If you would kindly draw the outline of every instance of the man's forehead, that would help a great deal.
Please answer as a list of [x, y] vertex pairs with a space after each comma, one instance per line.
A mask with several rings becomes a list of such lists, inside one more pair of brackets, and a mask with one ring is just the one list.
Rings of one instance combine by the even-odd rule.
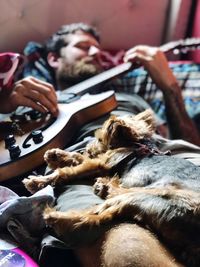
[[72, 46], [80, 42], [89, 42], [99, 44], [98, 42], [92, 35], [81, 30], [77, 30], [75, 33], [71, 33], [66, 35], [66, 37], [64, 37], [64, 38], [69, 45]]

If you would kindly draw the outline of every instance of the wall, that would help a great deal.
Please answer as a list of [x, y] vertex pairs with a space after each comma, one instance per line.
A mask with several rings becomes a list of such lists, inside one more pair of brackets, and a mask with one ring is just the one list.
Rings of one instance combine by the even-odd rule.
[[[17, 51], [21, 52], [26, 43], [31, 40], [41, 42], [53, 32], [57, 30], [61, 24], [84, 21], [95, 26], [100, 30], [102, 38], [102, 44], [105, 49], [109, 49], [116, 50], [129, 48], [134, 45], [139, 44], [160, 45], [164, 39], [164, 35], [166, 31], [167, 11], [169, 7], [169, 0], [100, 0], [41, 0], [0, 0], [0, 7], [1, 12], [0, 21], [0, 51]], [[185, 1], [191, 2], [187, 0], [181, 0]]]

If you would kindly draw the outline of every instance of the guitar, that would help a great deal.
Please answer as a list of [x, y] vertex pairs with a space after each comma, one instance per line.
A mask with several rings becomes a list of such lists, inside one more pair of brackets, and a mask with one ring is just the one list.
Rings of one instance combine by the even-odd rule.
[[[23, 174], [36, 168], [44, 162], [43, 157], [46, 150], [56, 147], [62, 148], [69, 144], [74, 135], [79, 128], [86, 123], [95, 119], [113, 110], [117, 105], [113, 90], [99, 94], [89, 94], [92, 89], [106, 81], [128, 71], [134, 67], [131, 62], [127, 62], [113, 68], [97, 75], [89, 79], [58, 93], [59, 111], [59, 116], [55, 119], [50, 116], [37, 117], [28, 121], [24, 120], [24, 113], [20, 119], [20, 117], [14, 120], [14, 127], [12, 122], [5, 121], [0, 129], [0, 182]], [[164, 52], [186, 49], [189, 50], [199, 47], [200, 43], [200, 38], [190, 38], [188, 39], [167, 43], [159, 48]], [[4, 139], [13, 132], [15, 136], [15, 142], [20, 150], [13, 155], [5, 146]], [[39, 129], [39, 137], [34, 138], [35, 133], [38, 133]], [[31, 115], [32, 111], [28, 114]]]
[[[25, 133], [23, 136], [15, 135], [16, 143], [19, 147], [21, 151], [20, 155], [15, 159], [11, 159], [8, 149], [5, 148], [5, 142], [1, 139], [0, 146], [0, 182], [23, 174], [39, 166], [44, 162], [43, 157], [46, 150], [57, 147], [62, 148], [68, 144], [79, 129], [80, 126], [101, 116], [108, 113], [116, 107], [117, 103], [113, 91], [110, 91], [95, 95], [85, 94], [75, 101], [67, 104], [59, 104], [59, 114], [56, 119], [50, 118], [44, 120], [39, 118], [37, 123], [43, 123], [39, 129], [42, 129], [42, 138], [41, 142], [35, 144], [30, 132]], [[34, 121], [32, 125], [36, 125]], [[48, 123], [48, 127], [44, 126]]]

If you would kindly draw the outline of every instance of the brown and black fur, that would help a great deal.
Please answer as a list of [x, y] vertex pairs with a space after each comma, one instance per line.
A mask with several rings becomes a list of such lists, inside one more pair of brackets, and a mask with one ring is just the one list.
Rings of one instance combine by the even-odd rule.
[[[103, 257], [99, 266], [117, 267], [126, 266], [178, 266], [199, 267], [200, 258], [200, 169], [188, 161], [161, 153], [154, 145], [152, 136], [155, 129], [155, 124], [151, 112], [148, 110], [134, 117], [122, 118], [111, 117], [96, 134], [96, 141], [90, 144], [82, 154], [75, 152], [71, 153], [56, 149], [47, 152], [45, 157], [50, 166], [55, 169], [52, 174], [46, 176], [32, 177], [23, 181], [29, 191], [34, 192], [48, 184], [58, 186], [78, 178], [98, 178], [94, 186], [94, 192], [101, 197], [106, 199], [104, 203], [82, 212], [70, 211], [64, 213], [50, 209], [45, 210], [44, 216], [46, 223], [54, 230], [56, 235], [66, 242], [73, 237], [73, 232], [89, 231], [108, 225], [116, 225], [122, 222], [132, 222], [143, 234], [139, 235], [144, 245], [148, 239], [146, 235], [150, 234], [152, 244], [157, 240], [153, 234], [161, 241], [154, 255], [158, 255], [159, 251], [167, 247], [168, 251], [164, 253], [166, 262], [151, 264], [145, 256], [140, 256], [138, 262], [128, 265], [108, 263], [110, 258], [105, 261], [105, 247], [109, 242], [105, 241], [102, 251], [101, 257]], [[173, 256], [183, 264], [182, 266], [174, 260]], [[146, 263], [139, 265], [143, 258]], [[118, 175], [111, 179], [114, 173]]]

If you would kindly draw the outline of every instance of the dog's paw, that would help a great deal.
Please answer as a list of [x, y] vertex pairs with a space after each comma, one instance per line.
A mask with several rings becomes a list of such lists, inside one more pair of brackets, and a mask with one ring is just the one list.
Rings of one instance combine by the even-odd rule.
[[44, 160], [46, 161], [50, 168], [55, 169], [59, 167], [63, 167], [64, 165], [64, 161], [66, 157], [66, 155], [65, 151], [61, 150], [62, 149], [54, 148], [56, 149], [51, 149], [46, 151], [44, 155]]
[[97, 179], [94, 185], [93, 184], [94, 193], [103, 199], [105, 199], [113, 196], [117, 194], [120, 182], [119, 177], [116, 176], [111, 179], [110, 177], [101, 177], [97, 178]]
[[23, 179], [23, 181], [22, 181], [28, 191], [32, 193], [32, 194], [38, 191], [46, 186], [46, 178], [45, 180], [43, 176], [30, 176], [27, 178]]
[[44, 210], [43, 214], [43, 218], [45, 222], [46, 226], [51, 227], [53, 228], [56, 223], [57, 223], [58, 219], [57, 212], [54, 208], [48, 207]]
[[115, 204], [112, 199], [108, 199], [110, 200], [106, 200], [104, 203], [97, 206], [95, 208], [93, 212], [95, 213], [93, 214], [100, 215], [110, 210], [111, 207], [112, 209], [112, 205]]
[[93, 186], [94, 193], [103, 199], [105, 199], [107, 197], [109, 189], [109, 183], [110, 179], [109, 178], [99, 177], [96, 181], [94, 185]]
[[46, 151], [44, 156], [44, 160], [48, 163], [49, 167], [52, 169], [60, 168], [68, 166], [74, 166], [78, 165], [83, 162], [83, 157], [80, 153], [74, 152], [69, 152], [62, 150], [58, 148], [57, 148]]

